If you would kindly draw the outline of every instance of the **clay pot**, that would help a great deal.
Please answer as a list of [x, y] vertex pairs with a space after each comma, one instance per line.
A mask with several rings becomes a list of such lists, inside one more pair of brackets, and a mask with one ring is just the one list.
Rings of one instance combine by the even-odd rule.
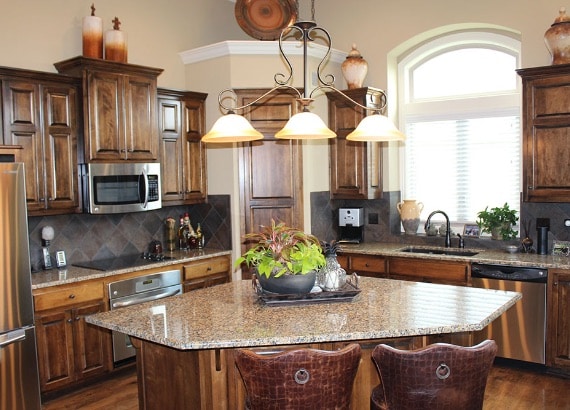
[[416, 235], [419, 226], [420, 220], [420, 215], [422, 211], [424, 206], [422, 202], [416, 202], [416, 200], [402, 200], [404, 201], [397, 204], [397, 208], [400, 215], [401, 221], [404, 228], [405, 234]]
[[546, 32], [544, 36], [545, 44], [551, 55], [551, 64], [555, 65], [558, 64], [565, 64], [570, 63], [570, 18], [566, 14], [566, 10], [563, 6], [559, 11], [559, 15], [551, 26]]

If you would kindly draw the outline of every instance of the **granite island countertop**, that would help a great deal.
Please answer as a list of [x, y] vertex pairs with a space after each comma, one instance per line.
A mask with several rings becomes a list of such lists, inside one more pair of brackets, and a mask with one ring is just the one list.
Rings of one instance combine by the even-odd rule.
[[482, 329], [516, 303], [521, 297], [521, 293], [513, 292], [375, 278], [360, 277], [361, 292], [353, 301], [296, 306], [268, 306], [261, 303], [254, 292], [250, 281], [238, 281], [121, 309], [85, 317], [87, 322], [141, 339], [182, 350], [247, 347], [339, 341], [393, 338], [397, 337], [475, 331]]
[[[504, 250], [498, 249], [489, 249], [467, 248], [463, 249], [455, 248], [447, 248], [435, 246], [413, 245], [408, 245], [400, 243], [367, 242], [358, 244], [342, 244], [339, 253], [348, 253], [392, 257], [402, 257], [420, 259], [459, 261], [465, 261], [473, 263], [494, 264], [514, 266], [520, 266], [535, 267], [547, 269], [557, 268], [558, 269], [570, 269], [570, 257], [554, 255], [544, 255], [520, 253], [509, 253]], [[410, 247], [417, 248], [425, 248], [458, 251], [471, 251], [478, 253], [473, 256], [449, 255], [405, 252], [403, 250]]]
[[185, 251], [181, 250], [164, 253], [171, 259], [167, 259], [160, 261], [150, 261], [143, 266], [140, 266], [104, 271], [73, 266], [71, 264], [61, 269], [53, 269], [45, 271], [32, 272], [32, 289], [37, 289], [66, 284], [79, 282], [87, 280], [103, 278], [147, 269], [164, 267], [166, 269], [171, 266], [213, 257], [231, 254], [231, 250], [207, 249]]

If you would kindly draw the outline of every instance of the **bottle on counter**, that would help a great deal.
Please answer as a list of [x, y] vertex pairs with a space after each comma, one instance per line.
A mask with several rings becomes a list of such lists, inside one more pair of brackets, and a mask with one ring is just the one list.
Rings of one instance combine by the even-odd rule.
[[201, 228], [201, 224], [199, 223], [198, 223], [196, 231], [197, 243], [197, 248], [199, 249], [203, 249], [204, 243], [204, 236]]
[[178, 235], [179, 249], [184, 250], [186, 250], [188, 246], [187, 243], [187, 239], [185, 235], [185, 226], [184, 219], [181, 215], [180, 219], [178, 231]]

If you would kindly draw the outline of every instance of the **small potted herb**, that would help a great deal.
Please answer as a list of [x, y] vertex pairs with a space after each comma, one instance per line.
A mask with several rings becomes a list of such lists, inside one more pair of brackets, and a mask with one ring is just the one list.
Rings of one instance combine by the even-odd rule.
[[510, 209], [510, 208], [507, 202], [501, 207], [496, 207], [489, 209], [488, 205], [484, 210], [479, 212], [478, 215], [477, 225], [481, 228], [481, 232], [491, 233], [491, 238], [497, 240], [507, 240], [516, 238], [518, 232], [513, 229], [519, 219], [516, 210]]

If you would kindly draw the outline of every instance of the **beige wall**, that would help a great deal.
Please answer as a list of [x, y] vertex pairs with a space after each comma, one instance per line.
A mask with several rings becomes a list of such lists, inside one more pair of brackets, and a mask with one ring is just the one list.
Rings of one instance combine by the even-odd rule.
[[[219, 115], [216, 98], [218, 91], [227, 86], [240, 87], [270, 87], [273, 74], [283, 68], [275, 58], [263, 62], [249, 58], [221, 58], [213, 65], [184, 66], [178, 53], [225, 40], [251, 40], [237, 25], [234, 14], [234, 3], [230, 0], [97, 0], [95, 13], [103, 19], [108, 30], [115, 15], [123, 22], [122, 28], [128, 35], [130, 63], [164, 68], [164, 72], [159, 78], [160, 87], [186, 88], [210, 93], [207, 103], [207, 124], [209, 128]], [[552, 0], [468, 0], [358, 0], [351, 2], [344, 0], [316, 1], [316, 21], [330, 32], [335, 49], [348, 51], [354, 41], [370, 65], [365, 84], [386, 89], [392, 95], [388, 81], [388, 55], [408, 40], [442, 26], [473, 23], [491, 24], [505, 27], [520, 33], [522, 41], [522, 67], [550, 64], [549, 55], [543, 41], [543, 35], [557, 15], [561, 2]], [[81, 18], [89, 13], [92, 0], [25, 0], [11, 1], [3, 0], [0, 15], [0, 65], [55, 72], [52, 64], [81, 54]], [[208, 149], [209, 192], [216, 194], [233, 194], [232, 201], [237, 202], [235, 160], [236, 150], [229, 148]], [[328, 163], [325, 146], [309, 145], [305, 151], [305, 192], [328, 188]], [[386, 189], [398, 189], [396, 150], [385, 156]], [[309, 0], [300, 0], [302, 18], [309, 18]], [[324, 101], [315, 110], [320, 114], [327, 113]], [[233, 207], [234, 221], [238, 221], [239, 209]], [[337, 79], [337, 86], [344, 87], [343, 79]]]

